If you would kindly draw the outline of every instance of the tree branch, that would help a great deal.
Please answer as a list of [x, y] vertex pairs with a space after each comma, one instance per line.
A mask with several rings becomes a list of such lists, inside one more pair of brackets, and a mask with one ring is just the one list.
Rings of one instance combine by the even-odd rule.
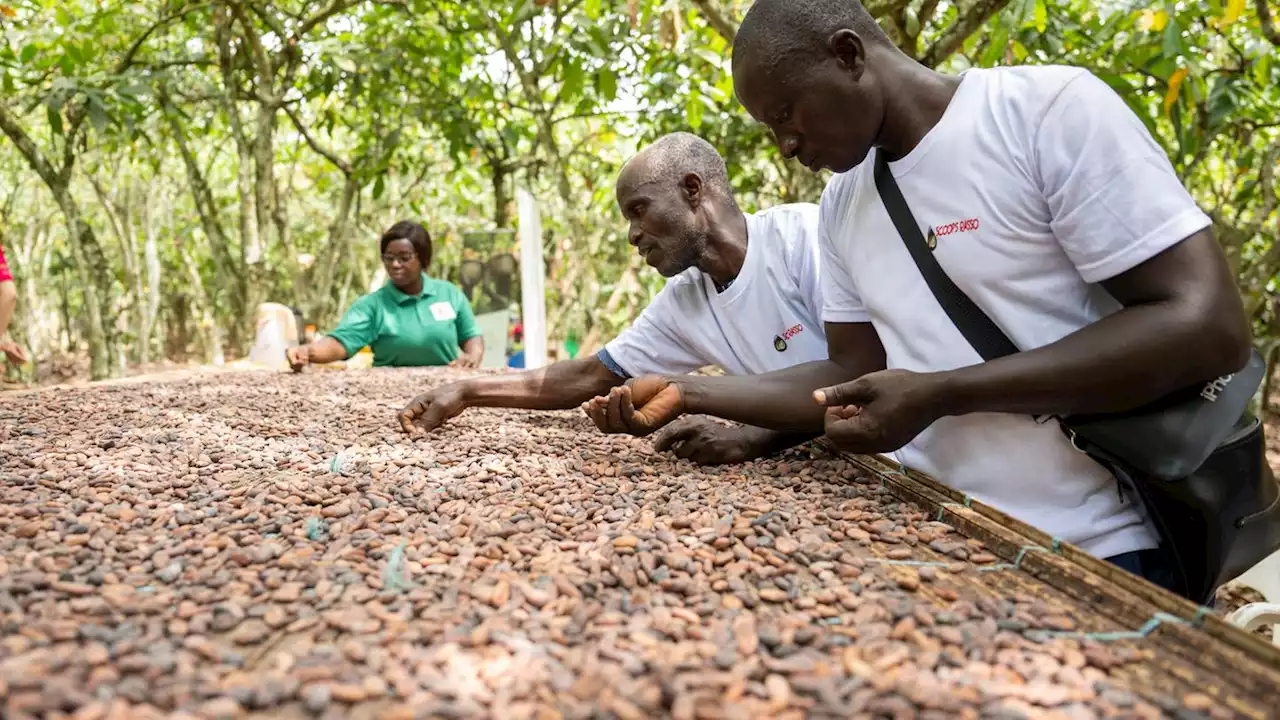
[[240, 3], [233, 0], [227, 4], [241, 26], [252, 50], [252, 56], [259, 75], [258, 92], [262, 102], [267, 103], [272, 101], [275, 93], [274, 82], [274, 72], [272, 64], [259, 35], [251, 20]]
[[56, 172], [35, 143], [27, 134], [21, 125], [19, 119], [12, 114], [3, 98], [0, 98], [0, 129], [15, 145], [31, 167], [35, 170], [50, 188], [56, 187], [63, 179], [60, 173]]
[[353, 171], [352, 166], [346, 161], [339, 157], [331, 150], [320, 145], [313, 137], [298, 117], [294, 108], [289, 105], [284, 105], [285, 112], [309, 146], [317, 153], [325, 158], [345, 175], [350, 176]]
[[115, 70], [115, 74], [121, 74], [131, 66], [137, 53], [154, 32], [168, 24], [183, 17], [196, 8], [191, 5], [184, 5], [183, 7], [171, 14], [161, 18], [142, 33], [128, 49]]
[[1007, 5], [1010, 0], [977, 0], [950, 26], [944, 34], [935, 41], [921, 57], [921, 63], [930, 68], [935, 68], [961, 48], [966, 40], [977, 31], [994, 15]]
[[364, 0], [333, 0], [328, 7], [302, 22], [293, 34], [293, 38], [296, 42], [306, 36], [311, 30], [331, 17], [364, 2]]
[[732, 46], [736, 37], [737, 23], [731, 22], [711, 0], [692, 0], [693, 5], [697, 8], [708, 24]]
[[1256, 0], [1256, 8], [1263, 34], [1274, 46], [1280, 47], [1280, 29], [1278, 29], [1272, 17], [1268, 0]]

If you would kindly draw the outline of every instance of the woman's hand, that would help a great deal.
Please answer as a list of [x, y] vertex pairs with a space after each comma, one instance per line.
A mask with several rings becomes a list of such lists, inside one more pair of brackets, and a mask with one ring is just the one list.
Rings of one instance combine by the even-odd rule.
[[479, 367], [482, 359], [482, 353], [475, 353], [463, 352], [454, 361], [449, 364], [451, 368], [474, 369]]
[[0, 338], [0, 352], [6, 356], [8, 363], [17, 366], [25, 365], [28, 359], [23, 348], [10, 338]]
[[304, 367], [310, 364], [311, 360], [311, 345], [302, 345], [302, 346], [287, 349], [287, 357], [293, 372], [297, 373], [301, 372]]

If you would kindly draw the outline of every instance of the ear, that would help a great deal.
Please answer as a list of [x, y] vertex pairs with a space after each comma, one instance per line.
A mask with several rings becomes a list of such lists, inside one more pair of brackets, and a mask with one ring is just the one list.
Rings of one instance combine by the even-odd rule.
[[689, 172], [681, 178], [680, 187], [685, 199], [692, 208], [697, 208], [703, 199], [703, 181], [697, 173]]
[[863, 40], [854, 29], [844, 28], [834, 32], [827, 40], [827, 48], [837, 60], [845, 71], [850, 73], [855, 81], [860, 79], [865, 69], [866, 63], [866, 55]]

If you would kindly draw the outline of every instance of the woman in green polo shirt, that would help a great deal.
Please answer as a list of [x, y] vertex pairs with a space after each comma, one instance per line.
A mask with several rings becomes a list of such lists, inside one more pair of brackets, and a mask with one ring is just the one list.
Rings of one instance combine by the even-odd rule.
[[432, 256], [432, 246], [429, 234], [421, 224], [401, 220], [381, 236], [381, 255], [389, 280], [382, 288], [358, 299], [344, 316], [336, 329], [320, 340], [287, 351], [295, 373], [310, 363], [327, 363], [346, 359], [367, 345], [372, 348], [375, 366], [433, 366], [478, 367], [484, 350], [483, 341], [468, 300], [458, 287], [446, 281], [429, 277], [425, 273]]

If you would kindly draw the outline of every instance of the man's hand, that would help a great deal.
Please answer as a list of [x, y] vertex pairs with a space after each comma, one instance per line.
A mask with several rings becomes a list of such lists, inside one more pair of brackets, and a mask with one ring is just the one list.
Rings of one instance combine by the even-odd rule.
[[288, 348], [286, 352], [293, 373], [300, 373], [304, 367], [310, 364], [310, 345], [303, 345], [295, 348]]
[[413, 398], [398, 414], [398, 420], [403, 431], [411, 435], [416, 435], [421, 431], [431, 432], [462, 412], [467, 407], [463, 397], [462, 384], [455, 383], [436, 388]]
[[757, 456], [751, 437], [739, 426], [727, 426], [702, 417], [688, 419], [669, 426], [662, 431], [654, 441], [654, 449], [658, 452], [672, 451], [678, 458], [687, 459], [700, 465], [711, 465], [741, 463], [753, 459]]
[[28, 359], [23, 348], [11, 339], [7, 337], [0, 339], [0, 351], [6, 356], [8, 363], [17, 366], [25, 365]]
[[629, 381], [623, 386], [613, 388], [608, 396], [599, 396], [582, 404], [582, 408], [601, 431], [608, 434], [625, 433], [640, 437], [646, 436], [663, 427], [682, 415], [684, 411], [684, 400], [678, 384], [670, 379], [655, 375], [647, 375]]
[[892, 369], [871, 373], [851, 382], [814, 391], [814, 400], [827, 407], [824, 424], [827, 436], [840, 448], [852, 452], [865, 454], [891, 452], [907, 444], [945, 413], [939, 375]]
[[457, 357], [454, 361], [449, 364], [449, 368], [472, 369], [479, 367], [482, 359], [481, 354], [472, 354], [464, 352]]

